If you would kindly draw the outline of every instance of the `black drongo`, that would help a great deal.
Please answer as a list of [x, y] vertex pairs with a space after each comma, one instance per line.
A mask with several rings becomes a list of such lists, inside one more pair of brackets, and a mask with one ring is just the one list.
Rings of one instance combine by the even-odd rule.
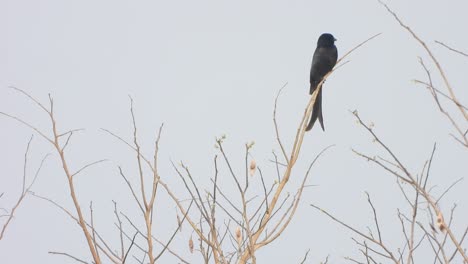
[[[317, 47], [314, 53], [312, 63], [310, 74], [310, 95], [317, 89], [319, 84], [327, 73], [332, 70], [336, 63], [338, 54], [337, 49], [334, 43], [336, 40], [333, 35], [328, 33], [323, 33], [319, 38], [317, 43]], [[322, 110], [322, 89], [320, 89], [313, 107], [312, 115], [309, 123], [306, 129], [307, 132], [312, 128], [318, 117], [323, 131], [324, 129]]]

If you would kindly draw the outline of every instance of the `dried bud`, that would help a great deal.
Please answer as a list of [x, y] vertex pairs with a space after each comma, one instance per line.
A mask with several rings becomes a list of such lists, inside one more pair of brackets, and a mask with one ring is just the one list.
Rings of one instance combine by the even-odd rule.
[[372, 121], [369, 125], [369, 128], [372, 129], [375, 125]]
[[216, 138], [217, 145], [218, 143], [219, 145], [223, 143], [223, 142], [226, 138], [227, 137], [226, 134], [222, 134], [220, 138]]
[[256, 164], [255, 160], [251, 160], [250, 165], [250, 176], [253, 176], [255, 174], [256, 168]]
[[236, 239], [239, 245], [240, 245], [242, 241], [242, 237], [241, 228], [240, 226], [237, 226], [235, 233], [236, 237]]
[[445, 223], [445, 222], [441, 213], [439, 212], [437, 216], [437, 225], [440, 231], [443, 232], [444, 232], [446, 228]]
[[182, 223], [180, 219], [179, 214], [176, 214], [177, 218], [178, 228], [179, 228], [179, 232], [182, 232]]
[[192, 237], [190, 237], [189, 242], [189, 249], [192, 254], [194, 250], [194, 246]]

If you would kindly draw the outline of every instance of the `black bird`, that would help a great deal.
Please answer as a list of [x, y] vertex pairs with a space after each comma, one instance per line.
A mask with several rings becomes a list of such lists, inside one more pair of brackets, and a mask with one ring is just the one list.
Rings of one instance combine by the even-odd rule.
[[[317, 47], [314, 53], [312, 63], [310, 74], [310, 95], [318, 88], [318, 85], [322, 80], [325, 75], [332, 70], [336, 63], [338, 54], [337, 49], [334, 43], [336, 40], [333, 35], [328, 33], [323, 33], [319, 38], [317, 43]], [[320, 89], [313, 107], [312, 115], [309, 123], [305, 131], [311, 130], [318, 117], [323, 131], [324, 131], [323, 117], [322, 112], [322, 89]]]

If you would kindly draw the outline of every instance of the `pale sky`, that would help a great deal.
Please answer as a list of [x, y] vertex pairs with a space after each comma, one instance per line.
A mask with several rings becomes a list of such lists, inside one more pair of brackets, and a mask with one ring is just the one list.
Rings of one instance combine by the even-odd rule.
[[[208, 188], [212, 175], [215, 138], [227, 134], [225, 147], [237, 172], [242, 176], [245, 142], [256, 141], [252, 153], [270, 185], [276, 177], [272, 150], [279, 154], [280, 150], [276, 142], [272, 118], [274, 99], [279, 89], [288, 82], [279, 100], [278, 117], [281, 134], [287, 149], [291, 149], [294, 137], [309, 96], [308, 79], [311, 61], [317, 38], [324, 32], [332, 33], [338, 40], [336, 44], [340, 56], [375, 33], [383, 34], [353, 53], [347, 64], [334, 73], [325, 83], [323, 94], [324, 133], [317, 125], [306, 136], [288, 191], [294, 192], [312, 160], [325, 146], [334, 145], [313, 168], [308, 183], [316, 186], [307, 188], [292, 224], [278, 240], [258, 252], [258, 263], [298, 263], [309, 248], [308, 263], [318, 263], [330, 255], [329, 263], [343, 263], [345, 256], [359, 257], [358, 249], [350, 238], [352, 234], [309, 206], [313, 202], [363, 231], [373, 225], [371, 211], [367, 204], [365, 190], [370, 193], [378, 210], [384, 237], [395, 252], [405, 242], [397, 215], [397, 207], [409, 215], [409, 210], [392, 175], [353, 154], [351, 148], [373, 155], [384, 154], [348, 112], [357, 109], [364, 120], [375, 123], [374, 129], [415, 174], [420, 172], [436, 141], [437, 145], [431, 176], [434, 193], [439, 195], [456, 180], [466, 176], [468, 152], [449, 136], [454, 131], [435, 105], [429, 91], [411, 81], [415, 79], [427, 80], [418, 60], [419, 55], [429, 67], [436, 86], [445, 89], [426, 53], [377, 1], [214, 1], [210, 0], [188, 1], [54, 1], [0, 0], [0, 111], [18, 116], [50, 134], [50, 123], [46, 115], [25, 98], [7, 88], [12, 85], [24, 90], [42, 102], [47, 103], [49, 93], [54, 98], [57, 121], [61, 131], [84, 127], [84, 132], [75, 135], [68, 151], [70, 166], [75, 169], [95, 160], [110, 160], [86, 171], [76, 181], [78, 196], [86, 213], [92, 199], [97, 229], [118, 249], [119, 243], [113, 212], [113, 199], [124, 212], [143, 224], [132, 197], [118, 173], [117, 166], [121, 166], [137, 183], [134, 153], [100, 129], [108, 129], [128, 140], [133, 139], [128, 95], [134, 99], [140, 141], [145, 153], [151, 157], [155, 135], [160, 125], [164, 123], [159, 164], [161, 176], [183, 200], [189, 196], [170, 164], [184, 160], [203, 189]], [[91, 262], [84, 237], [79, 228], [68, 216], [51, 205], [29, 195], [17, 212], [0, 246], [0, 263], [74, 263], [69, 259], [48, 254], [48, 250], [66, 252]], [[20, 193], [25, 149], [29, 138], [34, 133], [27, 176], [30, 181], [43, 156], [52, 153], [33, 187], [33, 191], [56, 201], [73, 211], [67, 184], [56, 153], [41, 137], [23, 125], [2, 116], [0, 120], [0, 191], [0, 208], [10, 209]], [[387, 1], [391, 8], [428, 44], [443, 66], [460, 101], [467, 104], [466, 74], [467, 59], [433, 42], [438, 40], [461, 50], [468, 51], [466, 1], [418, 1]], [[468, 182], [462, 180], [441, 202], [441, 208], [448, 215], [456, 202], [454, 230], [460, 237], [468, 222]], [[156, 236], [167, 239], [176, 226], [176, 209], [163, 192], [155, 213]], [[203, 263], [200, 254], [190, 254], [187, 244], [191, 233], [187, 224], [170, 247], [192, 263]], [[221, 185], [239, 201], [227, 170], [222, 166]], [[253, 181], [250, 196], [261, 195], [263, 190], [257, 177]], [[175, 258], [166, 253], [161, 263], [178, 263]], [[420, 249], [421, 263], [427, 263], [424, 255], [425, 247]], [[455, 108], [449, 108], [459, 121], [463, 121]]]

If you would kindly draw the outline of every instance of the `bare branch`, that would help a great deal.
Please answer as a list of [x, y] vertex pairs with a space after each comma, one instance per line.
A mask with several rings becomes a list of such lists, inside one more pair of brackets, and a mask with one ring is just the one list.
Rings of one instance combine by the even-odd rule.
[[128, 248], [122, 260], [122, 264], [125, 264], [126, 262], [126, 260], [130, 251], [132, 247], [135, 243], [135, 239], [138, 233], [139, 232], [136, 232], [133, 237], [131, 241], [131, 243]]
[[[0, 233], [0, 240], [2, 240], [7, 229], [7, 228], [13, 219], [15, 215], [16, 210], [17, 210], [24, 199], [29, 193], [39, 174], [42, 168], [45, 161], [50, 154], [45, 155], [42, 160], [35, 174], [33, 179], [30, 184], [26, 186], [26, 181], [28, 162], [28, 158], [30, 147], [33, 137], [32, 135], [28, 142], [25, 152], [24, 157], [23, 172], [22, 187], [22, 191], [17, 201], [11, 210], [7, 215], [4, 215], [7, 219], [1, 228]], [[7, 213], [7, 209], [2, 209], [5, 210]], [[0, 196], [3, 196], [3, 192]]]
[[101, 159], [103, 160], [99, 160], [88, 164], [84, 166], [80, 169], [71, 175], [73, 177], [80, 173], [84, 170], [94, 165], [107, 161], [107, 159]]
[[312, 204], [309, 205], [318, 210], [326, 215], [336, 222], [350, 230], [364, 238], [368, 240], [381, 247], [387, 254], [387, 255], [382, 254], [382, 257], [383, 256], [390, 259], [395, 263], [399, 263], [399, 261], [395, 258], [393, 254], [384, 244], [377, 240], [365, 234], [351, 226], [340, 220], [335, 217], [323, 209]]
[[289, 159], [283, 144], [282, 143], [279, 133], [278, 122], [277, 124], [276, 115], [277, 107], [278, 103], [278, 99], [283, 89], [286, 87], [287, 83], [285, 83], [279, 90], [275, 99], [273, 115], [273, 120], [276, 134], [276, 138], [279, 145], [283, 154], [286, 163], [289, 163]]
[[436, 40], [435, 43], [439, 44], [439, 45], [443, 46], [448, 49], [452, 51], [457, 53], [466, 57], [468, 57], [468, 54], [463, 52], [450, 47], [442, 42]]
[[[385, 3], [380, 0], [378, 0], [379, 3], [386, 8], [386, 9], [404, 29], [406, 29], [419, 44], [425, 49], [435, 65], [439, 71], [439, 72], [442, 77], [452, 99], [456, 102], [458, 102], [457, 98], [454, 93], [453, 89], [449, 83], [445, 73], [440, 64], [426, 44], [422, 39], [417, 36], [411, 28], [402, 22], [400, 18], [396, 15], [396, 13], [389, 8]], [[466, 111], [461, 107], [457, 106], [462, 114], [465, 118], [465, 120], [468, 120], [468, 115]]]
[[[305, 254], [301, 262], [300, 263], [300, 264], [304, 264], [307, 259], [308, 255], [310, 251], [310, 249], [308, 249]], [[328, 262], [328, 258], [327, 256], [327, 260]]]
[[88, 264], [88, 262], [82, 260], [67, 253], [51, 251], [50, 251], [47, 253], [54, 255], [60, 255], [68, 257], [76, 261], [77, 262], [81, 263]]

